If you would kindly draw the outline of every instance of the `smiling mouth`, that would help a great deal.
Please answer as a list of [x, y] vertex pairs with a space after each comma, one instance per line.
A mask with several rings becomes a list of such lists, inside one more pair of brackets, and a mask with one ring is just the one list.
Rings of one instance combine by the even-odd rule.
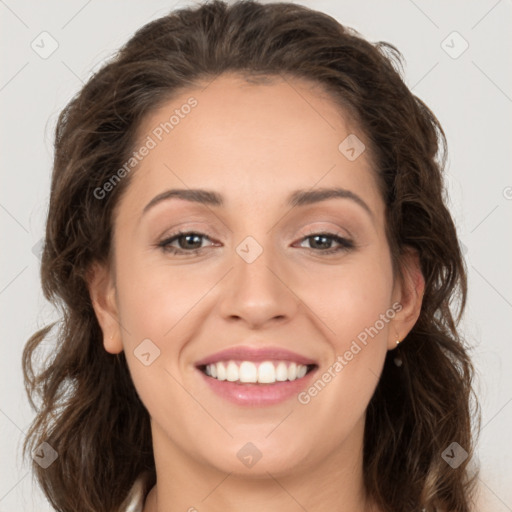
[[239, 384], [274, 384], [282, 382], [291, 382], [302, 378], [316, 368], [317, 364], [310, 364], [306, 365], [288, 361], [271, 360], [258, 362], [235, 360], [229, 360], [198, 366], [198, 369], [211, 378], [220, 381], [226, 381]]

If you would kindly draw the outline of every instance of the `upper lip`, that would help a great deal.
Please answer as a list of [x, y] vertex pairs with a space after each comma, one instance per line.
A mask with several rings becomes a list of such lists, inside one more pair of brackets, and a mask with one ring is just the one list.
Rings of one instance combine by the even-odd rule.
[[238, 360], [258, 362], [272, 360], [277, 360], [290, 361], [301, 364], [308, 365], [317, 364], [314, 360], [302, 355], [280, 347], [262, 347], [240, 346], [234, 346], [220, 351], [205, 357], [195, 363], [197, 367], [215, 363], [221, 361]]

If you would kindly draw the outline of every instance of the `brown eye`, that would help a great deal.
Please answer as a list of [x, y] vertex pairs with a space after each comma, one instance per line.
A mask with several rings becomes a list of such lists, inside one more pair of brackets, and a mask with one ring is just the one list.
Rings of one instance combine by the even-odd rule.
[[[315, 233], [307, 236], [302, 239], [303, 241], [310, 240], [310, 249], [320, 252], [328, 254], [349, 250], [354, 248], [354, 243], [350, 240], [333, 233]], [[339, 245], [337, 247], [332, 247], [333, 242]]]
[[[178, 232], [171, 235], [159, 243], [158, 246], [162, 248], [165, 252], [169, 252], [173, 254], [193, 254], [199, 252], [206, 247], [202, 247], [202, 239], [210, 239], [207, 235], [195, 232]], [[179, 246], [171, 245], [177, 242]]]

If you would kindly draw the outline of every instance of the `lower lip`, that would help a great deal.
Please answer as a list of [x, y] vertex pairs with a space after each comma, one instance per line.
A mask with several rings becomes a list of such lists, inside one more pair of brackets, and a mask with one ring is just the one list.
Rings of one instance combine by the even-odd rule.
[[266, 406], [280, 403], [298, 395], [304, 388], [308, 386], [314, 373], [316, 373], [317, 367], [307, 373], [304, 377], [291, 381], [278, 382], [271, 384], [243, 383], [227, 381], [227, 380], [222, 381], [208, 376], [198, 368], [197, 370], [209, 386], [217, 395], [238, 405], [255, 406]]

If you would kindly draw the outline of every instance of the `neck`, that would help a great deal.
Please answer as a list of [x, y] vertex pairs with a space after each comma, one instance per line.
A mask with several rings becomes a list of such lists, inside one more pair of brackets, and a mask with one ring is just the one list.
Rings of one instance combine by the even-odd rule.
[[337, 449], [317, 463], [305, 461], [302, 467], [293, 467], [290, 471], [278, 473], [270, 471], [255, 473], [248, 476], [235, 473], [225, 473], [210, 465], [202, 463], [180, 449], [156, 426], [152, 424], [157, 482], [147, 497], [144, 507], [144, 512], [206, 511], [211, 512], [234, 512], [242, 509], [246, 512], [257, 512], [264, 510], [271, 512], [296, 512], [301, 509], [310, 512], [324, 512], [335, 510], [346, 512], [369, 512], [373, 510], [366, 500], [363, 482], [362, 457], [364, 418], [359, 428], [354, 429], [353, 434]]

